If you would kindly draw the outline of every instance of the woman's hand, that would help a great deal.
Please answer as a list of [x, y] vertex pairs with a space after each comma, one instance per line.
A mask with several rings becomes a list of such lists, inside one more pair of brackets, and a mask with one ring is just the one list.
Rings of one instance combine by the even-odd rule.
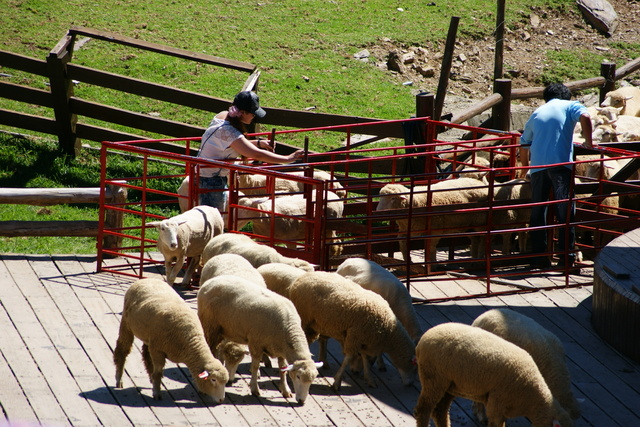
[[258, 139], [256, 142], [256, 146], [261, 149], [266, 150], [271, 152], [275, 152], [275, 141], [271, 142], [270, 140], [266, 139]]
[[303, 157], [305, 153], [304, 150], [296, 150], [296, 151], [292, 153], [287, 156], [291, 163]]

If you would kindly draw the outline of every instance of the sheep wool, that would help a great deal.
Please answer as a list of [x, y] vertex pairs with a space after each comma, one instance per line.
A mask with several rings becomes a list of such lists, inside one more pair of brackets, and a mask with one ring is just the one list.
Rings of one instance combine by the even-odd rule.
[[456, 396], [485, 404], [489, 426], [504, 426], [507, 418], [526, 416], [531, 422], [533, 427], [573, 427], [573, 420], [553, 396], [532, 357], [523, 349], [485, 330], [469, 325], [451, 322], [438, 325], [426, 331], [416, 347], [418, 371], [422, 388], [414, 411], [418, 427], [428, 427], [430, 418], [434, 419], [436, 427], [450, 427], [449, 407]]
[[258, 384], [258, 370], [263, 353], [271, 357], [277, 357], [280, 368], [280, 390], [285, 399], [292, 396], [286, 378], [287, 371], [293, 383], [296, 401], [303, 404], [308, 395], [310, 386], [318, 374], [317, 366], [314, 362], [302, 328], [300, 318], [293, 304], [286, 298], [240, 277], [231, 275], [222, 275], [210, 279], [201, 286], [197, 296], [198, 316], [203, 326], [208, 344], [214, 349], [224, 339], [247, 345], [251, 356], [251, 375], [250, 388], [253, 395], [260, 395]]
[[423, 331], [419, 323], [418, 317], [413, 306], [412, 298], [406, 286], [392, 273], [378, 263], [362, 258], [353, 257], [346, 260], [338, 266], [336, 272], [342, 276], [353, 281], [365, 289], [372, 291], [382, 296], [389, 304], [396, 316], [403, 325], [416, 344], [422, 335]]
[[193, 258], [184, 276], [182, 284], [188, 285], [199, 261], [204, 248], [212, 237], [223, 233], [223, 219], [218, 209], [210, 206], [202, 205], [193, 208], [183, 213], [161, 221], [148, 222], [146, 226], [152, 226], [157, 228], [159, 232], [157, 246], [164, 257], [166, 277], [169, 285], [173, 284], [187, 257]]
[[369, 369], [368, 357], [375, 358], [384, 353], [388, 354], [399, 373], [404, 385], [412, 384], [415, 368], [413, 361], [416, 347], [408, 334], [387, 303], [380, 295], [365, 289], [336, 273], [320, 272], [311, 272], [301, 276], [291, 285], [290, 296], [301, 318], [303, 328], [310, 343], [321, 336], [335, 339], [341, 344], [344, 355], [343, 362], [334, 376], [333, 388], [339, 391], [344, 370], [358, 355], [362, 358], [365, 378], [370, 387], [376, 386]]
[[544, 328], [534, 320], [513, 310], [505, 309], [494, 309], [486, 312], [475, 319], [472, 325], [490, 332], [510, 342], [527, 351], [533, 358], [553, 395], [574, 420], [580, 417], [580, 407], [571, 389], [570, 375], [565, 362], [565, 352], [562, 344], [556, 335]]
[[262, 276], [266, 284], [267, 288], [285, 297], [289, 298], [290, 287], [297, 278], [306, 273], [306, 271], [290, 265], [282, 263], [269, 263], [260, 266], [256, 269]]
[[243, 257], [239, 255], [231, 253], [223, 253], [210, 258], [205, 264], [200, 274], [200, 282], [203, 283], [211, 278], [222, 275], [233, 275], [242, 277], [262, 287], [267, 287], [262, 275], [258, 271], [251, 263]]
[[249, 237], [245, 235], [237, 233], [224, 233], [211, 239], [203, 251], [203, 258], [205, 261], [214, 256], [223, 253], [232, 253], [243, 256], [246, 259], [256, 268], [264, 264], [271, 263], [285, 263], [302, 269], [306, 271], [314, 271], [313, 265], [306, 261], [301, 259], [282, 256], [276, 249], [269, 246], [255, 242]]
[[[461, 178], [444, 180], [429, 186], [417, 186], [411, 190], [400, 184], [387, 184], [380, 191], [380, 199], [376, 211], [413, 208], [424, 208], [428, 206], [438, 206], [460, 204], [475, 202], [486, 202], [488, 198], [488, 186], [475, 178]], [[476, 228], [483, 229], [487, 224], [486, 214], [476, 212], [456, 214], [434, 215], [413, 214], [411, 221], [411, 233], [418, 235], [423, 235], [428, 231], [434, 234], [461, 232]], [[409, 231], [409, 220], [404, 218], [395, 218], [399, 231], [399, 246], [404, 259], [409, 260], [409, 252], [407, 244], [407, 235]], [[429, 258], [431, 262], [436, 262], [436, 247], [440, 237], [429, 238]], [[480, 247], [480, 239], [472, 238], [471, 254], [474, 258], [479, 255]]]
[[217, 403], [223, 403], [225, 396], [225, 385], [228, 380], [228, 374], [222, 363], [213, 356], [206, 342], [201, 324], [195, 312], [168, 284], [161, 280], [148, 278], [136, 281], [127, 290], [124, 297], [124, 306], [116, 345], [113, 356], [116, 367], [116, 387], [121, 389], [125, 362], [136, 336], [143, 342], [142, 351], [144, 364], [152, 383], [154, 399], [161, 399], [160, 386], [166, 358], [175, 363], [184, 363], [190, 372], [197, 388], [201, 393], [211, 396]]

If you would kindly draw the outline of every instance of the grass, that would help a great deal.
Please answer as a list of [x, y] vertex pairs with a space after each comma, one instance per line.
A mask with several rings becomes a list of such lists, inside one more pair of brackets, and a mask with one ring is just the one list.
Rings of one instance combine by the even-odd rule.
[[[437, 80], [405, 87], [397, 78], [373, 64], [354, 60], [353, 54], [388, 39], [402, 46], [423, 45], [433, 52], [442, 52], [451, 16], [459, 16], [458, 39], [492, 39], [495, 26], [495, 2], [487, 0], [459, 0], [430, 3], [416, 0], [397, 1], [363, 0], [359, 2], [336, 0], [267, 0], [258, 2], [195, 0], [189, 2], [124, 0], [7, 0], [0, 16], [0, 37], [2, 49], [43, 60], [71, 26], [83, 26], [188, 50], [257, 64], [261, 72], [260, 85], [261, 100], [265, 106], [301, 110], [313, 106], [317, 112], [395, 119], [410, 117], [415, 111], [415, 95], [420, 91], [436, 92]], [[245, 74], [142, 51], [102, 41], [78, 39], [73, 63], [223, 98], [231, 99], [247, 78]], [[16, 137], [5, 134], [0, 137], [0, 187], [68, 187], [99, 186], [99, 163], [92, 151], [84, 150], [82, 156], [74, 161], [61, 155], [50, 136]], [[81, 83], [74, 88], [80, 98], [143, 113], [153, 113], [165, 118], [202, 126], [211, 121], [210, 113], [164, 103]], [[47, 253], [95, 253], [95, 239], [32, 238], [0, 238], [0, 252]], [[551, 53], [546, 79], [575, 79], [596, 76], [600, 61], [579, 52], [560, 51]], [[79, 206], [60, 206], [44, 208], [0, 204], [0, 219], [97, 219], [95, 209]], [[531, 8], [565, 10], [576, 7], [563, 0], [531, 0], [507, 3], [506, 23], [525, 22]], [[7, 68], [0, 68], [0, 80], [47, 89], [46, 79]], [[23, 104], [0, 98], [0, 107], [52, 118], [50, 109]], [[640, 50], [636, 44], [618, 47], [628, 57], [638, 57]], [[0, 125], [0, 131], [24, 132], [20, 129]], [[106, 126], [97, 120], [82, 118], [83, 122]], [[137, 168], [136, 162], [116, 166]], [[323, 151], [329, 147], [324, 145], [311, 148]]]

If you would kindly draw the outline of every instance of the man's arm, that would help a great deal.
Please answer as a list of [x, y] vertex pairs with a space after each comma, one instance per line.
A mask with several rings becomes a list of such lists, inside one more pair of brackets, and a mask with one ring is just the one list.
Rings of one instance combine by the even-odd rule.
[[582, 132], [582, 136], [585, 141], [583, 145], [587, 148], [593, 148], [592, 134], [593, 130], [590, 115], [587, 113], [585, 113], [580, 116], [580, 121]]

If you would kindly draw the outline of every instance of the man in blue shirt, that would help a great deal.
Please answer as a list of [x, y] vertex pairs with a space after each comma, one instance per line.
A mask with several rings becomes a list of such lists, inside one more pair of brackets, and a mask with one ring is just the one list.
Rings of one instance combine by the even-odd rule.
[[[557, 82], [546, 87], [543, 93], [545, 104], [535, 110], [527, 122], [520, 140], [522, 150], [520, 156], [523, 166], [535, 166], [530, 171], [532, 194], [532, 203], [550, 201], [550, 190], [553, 190], [553, 199], [558, 200], [566, 200], [574, 195], [569, 193], [572, 188], [573, 136], [575, 125], [580, 122], [585, 141], [583, 145], [587, 148], [593, 148], [591, 119], [585, 106], [576, 101], [571, 101], [571, 91], [564, 85]], [[575, 261], [575, 232], [573, 226], [559, 231], [558, 238], [559, 249], [568, 255], [561, 257], [559, 266], [565, 266], [565, 261], [571, 268]], [[531, 230], [532, 252], [540, 254], [547, 252], [547, 238], [548, 230]], [[556, 204], [556, 215], [558, 223], [567, 224], [574, 221], [575, 207], [574, 201], [570, 206], [566, 202]], [[533, 227], [546, 226], [547, 204], [532, 206], [530, 225]], [[552, 265], [548, 257], [541, 255], [533, 259], [532, 266], [538, 268], [547, 268]]]

